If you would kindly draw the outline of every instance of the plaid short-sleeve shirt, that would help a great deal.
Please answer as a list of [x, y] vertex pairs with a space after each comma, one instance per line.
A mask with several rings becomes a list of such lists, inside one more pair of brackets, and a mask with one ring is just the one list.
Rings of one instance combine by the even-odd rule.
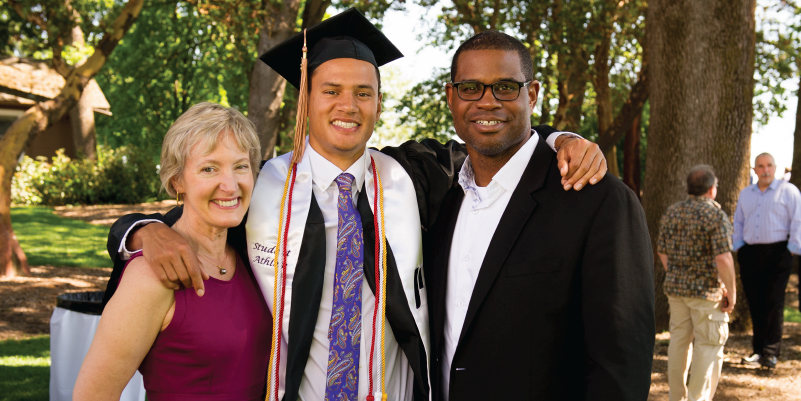
[[661, 219], [657, 248], [659, 253], [668, 255], [668, 269], [664, 283], [664, 293], [673, 296], [706, 299], [712, 301], [720, 301], [722, 294], [722, 284], [718, 277], [717, 266], [715, 256], [732, 251], [732, 225], [727, 215], [714, 200], [698, 196], [689, 196], [687, 200], [676, 203], [670, 206]]

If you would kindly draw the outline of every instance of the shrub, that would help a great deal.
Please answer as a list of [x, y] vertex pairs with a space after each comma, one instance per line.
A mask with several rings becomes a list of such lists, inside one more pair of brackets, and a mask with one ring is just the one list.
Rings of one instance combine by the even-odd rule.
[[149, 156], [134, 147], [124, 147], [109, 150], [101, 145], [98, 149], [98, 161], [84, 160], [72, 160], [64, 154], [63, 149], [58, 151], [50, 162], [44, 157], [39, 157], [35, 160], [26, 156], [18, 166], [12, 184], [12, 201], [17, 204], [31, 205], [38, 204], [53, 206], [72, 204], [128, 204], [152, 201], [159, 198], [159, 186], [158, 167]]

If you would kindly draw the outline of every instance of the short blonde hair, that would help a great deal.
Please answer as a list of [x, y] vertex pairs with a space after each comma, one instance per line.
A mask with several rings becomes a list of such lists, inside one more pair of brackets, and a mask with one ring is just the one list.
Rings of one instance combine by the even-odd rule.
[[237, 110], [208, 102], [202, 102], [193, 106], [180, 116], [172, 125], [164, 137], [162, 148], [160, 170], [160, 176], [162, 187], [171, 197], [178, 197], [172, 183], [172, 179], [182, 175], [186, 161], [192, 148], [199, 143], [206, 143], [205, 155], [212, 152], [219, 142], [220, 136], [227, 132], [233, 134], [236, 143], [240, 149], [248, 152], [252, 171], [255, 179], [261, 162], [261, 152], [259, 140], [253, 123]]

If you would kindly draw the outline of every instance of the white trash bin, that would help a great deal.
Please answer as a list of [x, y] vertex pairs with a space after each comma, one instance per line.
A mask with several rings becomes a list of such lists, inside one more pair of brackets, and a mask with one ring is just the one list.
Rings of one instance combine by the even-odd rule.
[[[69, 293], [57, 296], [57, 304], [50, 321], [50, 346], [51, 358], [50, 381], [50, 401], [71, 401], [73, 391], [81, 365], [89, 349], [100, 320], [103, 291], [93, 292]], [[137, 371], [122, 393], [120, 401], [144, 401], [146, 395], [141, 374]]]

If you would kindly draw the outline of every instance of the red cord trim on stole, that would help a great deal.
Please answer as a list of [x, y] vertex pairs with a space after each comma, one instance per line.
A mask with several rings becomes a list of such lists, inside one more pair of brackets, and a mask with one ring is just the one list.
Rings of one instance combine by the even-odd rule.
[[380, 245], [379, 222], [375, 215], [378, 211], [378, 184], [374, 160], [371, 156], [371, 164], [374, 176], [374, 206], [373, 210], [374, 216], [375, 242], [375, 304], [373, 317], [371, 345], [369, 368], [369, 391], [366, 401], [374, 401], [373, 390], [373, 367], [375, 343], [376, 331], [376, 322], [379, 305], [380, 295], [380, 272], [379, 268], [380, 262]]
[[[287, 251], [288, 233], [290, 226], [292, 203], [292, 198], [297, 170], [297, 163], [293, 164], [293, 171], [289, 194], [289, 200], [287, 214], [287, 219], [284, 231], [284, 242], [282, 252], [282, 289], [278, 325], [278, 331], [279, 335], [282, 335], [282, 327], [284, 312], [286, 281]], [[276, 400], [278, 399], [280, 376], [280, 361], [281, 349], [280, 338], [278, 341], [276, 353], [276, 371], [275, 392]]]

